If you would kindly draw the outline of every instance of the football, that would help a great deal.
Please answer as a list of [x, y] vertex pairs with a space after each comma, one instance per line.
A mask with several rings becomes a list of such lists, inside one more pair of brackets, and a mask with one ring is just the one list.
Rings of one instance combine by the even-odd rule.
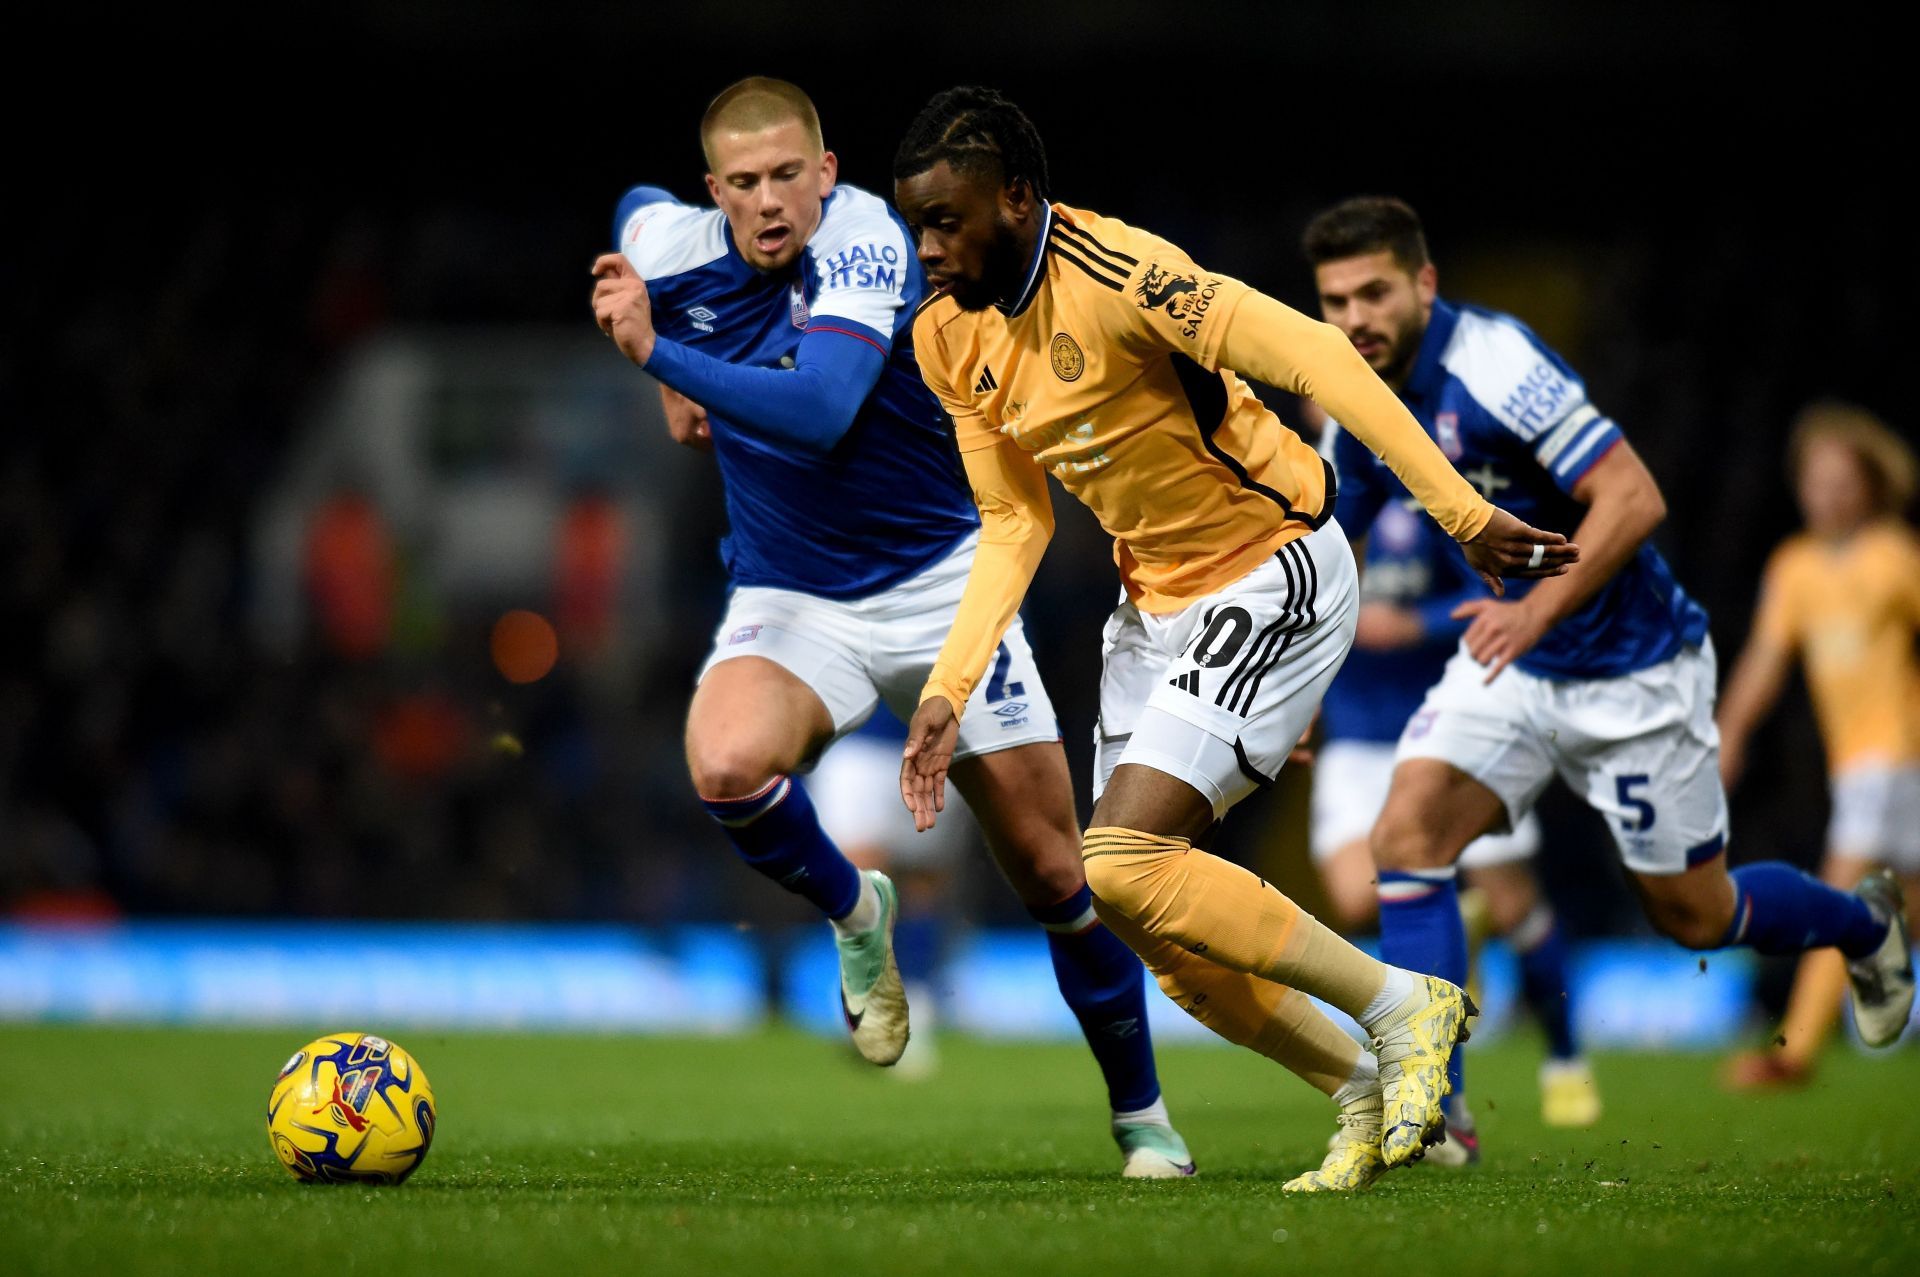
[[437, 1110], [429, 1081], [413, 1057], [393, 1043], [376, 1035], [350, 1032], [326, 1035], [297, 1050], [282, 1068], [270, 1092], [266, 1125], [275, 1153], [291, 1174], [303, 1181], [401, 1183], [418, 1167], [432, 1145]]

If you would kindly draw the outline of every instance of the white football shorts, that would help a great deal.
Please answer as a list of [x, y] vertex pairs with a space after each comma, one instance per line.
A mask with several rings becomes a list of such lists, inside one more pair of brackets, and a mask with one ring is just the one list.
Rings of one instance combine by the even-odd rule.
[[[1349, 843], [1366, 840], [1389, 794], [1397, 747], [1389, 742], [1337, 740], [1323, 744], [1317, 751], [1313, 766], [1310, 839], [1313, 857], [1322, 862]], [[1535, 856], [1540, 846], [1540, 826], [1531, 811], [1516, 824], [1512, 832], [1486, 835], [1470, 843], [1457, 863], [1468, 869], [1521, 862]]]
[[1710, 860], [1724, 850], [1729, 828], [1727, 802], [1719, 779], [1719, 735], [1714, 720], [1716, 662], [1711, 640], [1654, 666], [1622, 676], [1588, 680], [1550, 680], [1510, 666], [1491, 684], [1485, 683], [1486, 669], [1469, 656], [1463, 643], [1408, 724], [1396, 748], [1396, 761], [1428, 757], [1448, 763], [1487, 786], [1503, 801], [1511, 824], [1526, 815], [1556, 774], [1606, 819], [1625, 865], [1639, 874], [1673, 875]]
[[[831, 600], [796, 591], [757, 586], [734, 589], [701, 676], [725, 660], [755, 655], [777, 663], [808, 685], [828, 707], [837, 737], [861, 724], [882, 699], [902, 722], [910, 721], [958, 607], [972, 561], [977, 534], [971, 534], [946, 557], [894, 588], [859, 600]], [[956, 760], [1025, 744], [1059, 740], [1058, 724], [1017, 615], [961, 718]]]
[[1854, 766], [1834, 777], [1831, 786], [1832, 809], [1827, 838], [1828, 851], [1887, 865], [1904, 873], [1920, 872], [1920, 763], [1892, 764], [1879, 763]]
[[1123, 600], [1105, 626], [1094, 786], [1096, 802], [1119, 763], [1142, 764], [1190, 783], [1210, 800], [1217, 818], [1257, 787], [1270, 783], [1307, 728], [1329, 683], [1350, 651], [1357, 618], [1358, 582], [1352, 550], [1337, 522], [1330, 520], [1320, 529], [1290, 543], [1232, 584], [1174, 613], [1148, 613]]

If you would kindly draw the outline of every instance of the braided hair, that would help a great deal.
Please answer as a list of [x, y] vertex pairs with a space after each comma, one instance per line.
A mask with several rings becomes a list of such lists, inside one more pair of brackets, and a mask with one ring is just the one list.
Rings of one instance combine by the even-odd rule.
[[956, 171], [993, 178], [1005, 186], [1024, 179], [1038, 200], [1046, 200], [1050, 185], [1044, 146], [1034, 126], [1021, 109], [993, 88], [962, 86], [943, 91], [932, 98], [912, 122], [896, 153], [893, 172], [896, 181], [922, 173], [943, 161]]

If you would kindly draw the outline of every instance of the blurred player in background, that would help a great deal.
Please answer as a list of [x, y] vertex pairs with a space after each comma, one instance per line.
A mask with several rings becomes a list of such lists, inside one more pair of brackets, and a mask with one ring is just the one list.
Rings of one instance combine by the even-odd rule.
[[[1721, 772], [1729, 789], [1742, 774], [1752, 733], [1778, 700], [1796, 654], [1803, 664], [1827, 758], [1832, 805], [1821, 877], [1836, 888], [1851, 889], [1876, 869], [1891, 868], [1905, 879], [1910, 912], [1920, 893], [1920, 642], [1920, 539], [1902, 518], [1915, 493], [1916, 460], [1912, 450], [1874, 416], [1850, 405], [1823, 402], [1807, 409], [1795, 425], [1789, 460], [1806, 530], [1784, 541], [1769, 562], [1749, 638], [1728, 683], [1720, 710]], [[1802, 959], [1776, 1048], [1745, 1053], [1730, 1061], [1725, 1080], [1739, 1088], [1805, 1084], [1840, 1014], [1847, 976], [1838, 955], [1824, 950]]]
[[[1258, 402], [1235, 369], [1317, 399], [1385, 453], [1483, 572], [1553, 574], [1578, 552], [1559, 535], [1539, 534], [1477, 496], [1337, 331], [1196, 264], [1171, 243], [1112, 219], [1049, 201], [1045, 146], [1016, 105], [990, 89], [960, 88], [937, 94], [913, 122], [895, 157], [896, 196], [937, 293], [915, 316], [915, 352], [926, 381], [949, 411], [984, 529], [963, 599], [910, 724], [900, 792], [923, 829], [937, 820], [950, 759], [979, 710], [970, 704], [1032, 581], [1053, 529], [1047, 472], [1090, 507], [1110, 535], [1126, 596], [1105, 630], [1094, 815], [1082, 848], [1102, 916], [1140, 952], [1172, 998], [1221, 1035], [1271, 1057], [1336, 1099], [1343, 1127], [1321, 1168], [1288, 1182], [1290, 1191], [1352, 1190], [1420, 1154], [1441, 1131], [1447, 1055], [1465, 1033], [1472, 1006], [1455, 985], [1386, 966], [1354, 948], [1259, 878], [1197, 847], [1235, 802], [1271, 780], [1302, 735], [1351, 642], [1357, 601], [1356, 565], [1332, 512], [1331, 467]], [[1377, 1062], [1302, 995], [1315, 994], [1351, 1015], [1373, 1039]]]
[[[628, 358], [658, 379], [674, 437], [714, 451], [724, 480], [730, 535], [722, 547], [733, 591], [689, 710], [686, 745], [692, 779], [707, 808], [749, 866], [820, 908], [839, 943], [843, 1010], [857, 1049], [875, 1064], [896, 1064], [909, 1041], [908, 1008], [893, 946], [898, 894], [884, 873], [858, 870], [826, 834], [797, 775], [884, 700], [901, 717], [911, 713], [960, 598], [980, 531], [942, 412], [916, 373], [908, 325], [926, 287], [905, 226], [877, 196], [837, 182], [837, 158], [824, 148], [814, 105], [795, 85], [756, 77], [731, 86], [712, 102], [700, 126], [714, 210], [683, 205], [659, 187], [636, 187], [619, 203], [613, 231], [620, 250], [596, 261], [595, 318]], [[1034, 919], [1047, 929], [1057, 980], [1107, 1080], [1112, 1130], [1129, 1178], [1191, 1175], [1193, 1160], [1169, 1121], [1155, 1072], [1140, 963], [1095, 917], [1080, 860], [1070, 779], [1051, 705], [1018, 622], [994, 648], [955, 762], [955, 776], [1000, 866]]]
[[[1371, 526], [1359, 525], [1366, 554], [1354, 649], [1325, 696], [1313, 774], [1310, 845], [1340, 922], [1348, 931], [1372, 925], [1378, 916], [1378, 893], [1368, 836], [1390, 790], [1396, 742], [1429, 687], [1438, 681], [1467, 624], [1453, 614], [1461, 605], [1488, 595], [1447, 538], [1394, 479], [1395, 498], [1381, 504]], [[1483, 835], [1468, 846], [1460, 860], [1469, 888], [1460, 897], [1471, 955], [1490, 932], [1505, 937], [1517, 955], [1524, 998], [1547, 1036], [1549, 1054], [1540, 1071], [1542, 1119], [1549, 1126], [1581, 1127], [1598, 1121], [1601, 1106], [1590, 1068], [1577, 1049], [1567, 978], [1567, 945], [1529, 862], [1540, 846], [1539, 821], [1529, 812], [1511, 832]], [[1464, 1128], [1428, 1156], [1436, 1165], [1462, 1165], [1474, 1158], [1478, 1140]], [[1336, 424], [1323, 428], [1321, 451], [1334, 456], [1341, 436]]]
[[809, 777], [809, 786], [823, 828], [856, 867], [884, 871], [897, 886], [900, 912], [894, 935], [894, 952], [912, 1013], [912, 1035], [892, 1074], [915, 1079], [931, 1076], [938, 1064], [933, 1031], [938, 1021], [938, 978], [952, 927], [957, 868], [976, 832], [962, 802], [950, 810], [955, 817], [924, 833], [916, 832], [911, 814], [891, 799], [897, 780], [906, 727], [882, 705], [862, 724], [829, 747]]
[[[1781, 954], [1835, 945], [1848, 957], [1862, 1036], [1877, 1046], [1893, 1041], [1906, 1023], [1915, 991], [1899, 885], [1890, 875], [1870, 878], [1851, 896], [1777, 861], [1726, 870], [1727, 813], [1714, 720], [1715, 668], [1705, 612], [1680, 588], [1648, 537], [1666, 513], [1659, 487], [1614, 423], [1592, 406], [1577, 375], [1516, 319], [1442, 300], [1418, 216], [1399, 200], [1360, 197], [1330, 208], [1312, 220], [1302, 240], [1326, 316], [1401, 396], [1440, 447], [1478, 487], [1540, 524], [1573, 535], [1583, 552], [1570, 572], [1508, 596], [1468, 601], [1455, 614], [1470, 620], [1462, 644], [1401, 735], [1391, 789], [1370, 841], [1379, 875], [1382, 951], [1389, 961], [1456, 981], [1465, 977], [1466, 948], [1455, 883], [1456, 861], [1471, 841], [1522, 819], [1556, 773], [1606, 819], [1649, 917], [1659, 930], [1694, 950], [1738, 946]], [[1342, 516], [1361, 528], [1396, 494], [1389, 472], [1364, 450], [1337, 442]], [[1470, 1127], [1462, 1089], [1455, 1088], [1449, 1121]]]

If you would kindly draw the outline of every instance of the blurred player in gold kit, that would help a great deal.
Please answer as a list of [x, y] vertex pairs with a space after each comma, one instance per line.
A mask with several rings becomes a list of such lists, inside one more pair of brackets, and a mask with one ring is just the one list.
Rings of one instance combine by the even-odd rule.
[[[1806, 527], [1776, 548], [1767, 569], [1750, 637], [1731, 676], [1720, 710], [1722, 775], [1730, 789], [1743, 773], [1749, 740], [1782, 691], [1795, 656], [1802, 661], [1826, 754], [1833, 803], [1821, 876], [1835, 886], [1849, 890], [1875, 868], [1889, 867], [1906, 879], [1909, 903], [1920, 880], [1920, 539], [1901, 516], [1915, 494], [1916, 460], [1913, 451], [1874, 416], [1847, 404], [1813, 404], [1798, 419], [1790, 446], [1790, 467]], [[1729, 1085], [1742, 1089], [1805, 1084], [1839, 1016], [1847, 979], [1839, 954], [1825, 949], [1802, 959], [1776, 1047], [1736, 1055], [1724, 1075]]]

